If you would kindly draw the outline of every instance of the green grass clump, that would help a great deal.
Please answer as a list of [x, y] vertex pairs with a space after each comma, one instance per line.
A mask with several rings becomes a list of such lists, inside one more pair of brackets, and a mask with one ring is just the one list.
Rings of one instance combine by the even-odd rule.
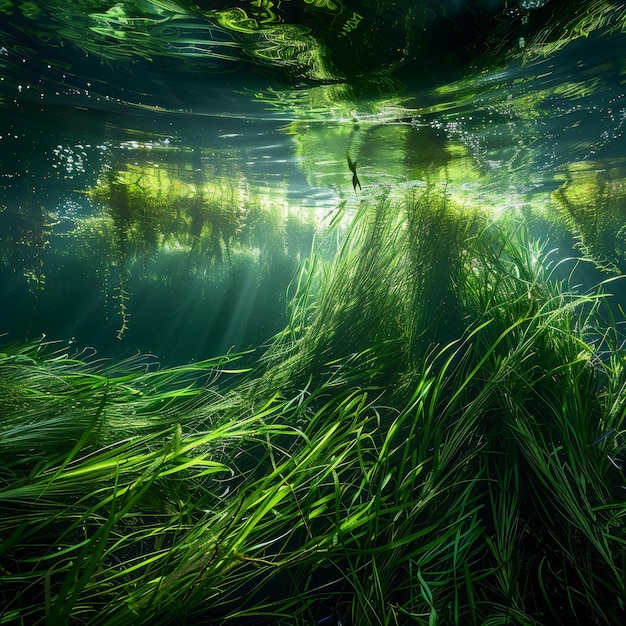
[[570, 168], [566, 173], [566, 180], [552, 195], [556, 211], [552, 211], [573, 236], [581, 253], [593, 260], [601, 270], [619, 274], [624, 272], [623, 258], [626, 247], [624, 223], [626, 215], [626, 202], [623, 179], [618, 177], [613, 177], [601, 171], [595, 171], [592, 164], [583, 162], [576, 167]]
[[0, 359], [1, 445], [0, 546], [0, 623], [169, 624], [404, 624], [604, 624], [624, 622], [625, 550], [623, 476], [626, 366], [615, 319], [602, 320], [604, 292], [577, 296], [551, 278], [551, 257], [508, 220], [489, 225], [476, 213], [469, 217], [436, 188], [425, 188], [399, 205], [386, 198], [360, 208], [341, 250], [331, 265], [312, 258], [303, 270], [292, 300], [290, 324], [251, 371], [244, 372], [233, 355], [181, 368], [154, 371], [137, 361], [116, 366], [47, 354], [41, 345], [7, 349]]
[[[334, 361], [347, 360], [361, 372], [406, 372], [436, 344], [444, 345], [461, 336], [466, 325], [459, 299], [468, 252], [466, 244], [479, 226], [478, 213], [464, 211], [433, 185], [409, 194], [403, 203], [393, 202], [384, 191], [378, 198], [361, 204], [340, 250], [332, 262], [324, 263], [314, 256], [304, 270], [292, 302], [290, 323], [264, 358], [270, 364], [268, 387], [303, 385], [309, 375], [318, 373]], [[280, 363], [279, 367], [270, 367], [275, 362]]]

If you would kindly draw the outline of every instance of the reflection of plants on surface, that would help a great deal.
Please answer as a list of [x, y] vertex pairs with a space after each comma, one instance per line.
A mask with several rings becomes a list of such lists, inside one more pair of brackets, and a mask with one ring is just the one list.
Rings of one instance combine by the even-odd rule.
[[622, 273], [625, 266], [626, 240], [626, 184], [623, 178], [613, 178], [604, 171], [571, 168], [567, 175], [567, 180], [553, 195], [560, 214], [568, 229], [576, 238], [579, 246], [583, 253], [593, 259], [599, 267]]
[[247, 212], [245, 193], [243, 188], [237, 186], [237, 181], [225, 181], [211, 187], [209, 191], [197, 189], [192, 197], [181, 198], [179, 202], [184, 216], [185, 212], [191, 217], [190, 224], [191, 248], [201, 256], [222, 263], [224, 250], [230, 263], [231, 246], [238, 244], [238, 237], [245, 223]]
[[[41, 345], [8, 347], [0, 354], [3, 476], [0, 494], [2, 620], [155, 624], [320, 624], [337, 617], [345, 624], [444, 623], [624, 623], [626, 539], [622, 522], [626, 505], [617, 493], [626, 479], [619, 467], [626, 449], [621, 426], [626, 406], [624, 356], [608, 338], [620, 335], [615, 326], [595, 348], [584, 332], [603, 338], [599, 295], [573, 296], [551, 282], [542, 251], [506, 220], [486, 225], [464, 214], [438, 189], [429, 187], [397, 206], [386, 197], [361, 209], [334, 264], [311, 260], [294, 299], [291, 327], [277, 339], [260, 373], [238, 369], [234, 355], [188, 366], [155, 371], [138, 361], [106, 366], [46, 352]], [[243, 374], [225, 383], [228, 372]]]
[[[470, 161], [468, 151], [459, 141], [449, 141], [444, 130], [426, 125], [419, 126], [393, 117], [377, 123], [374, 115], [372, 120], [353, 120], [341, 122], [292, 122], [286, 128], [286, 132], [291, 135], [295, 146], [295, 152], [308, 183], [313, 187], [335, 188], [340, 194], [353, 191], [352, 174], [349, 163], [357, 162], [360, 183], [367, 186], [369, 182], [386, 185], [425, 179], [445, 180], [451, 187], [476, 182], [480, 175]], [[375, 181], [368, 177], [368, 172], [376, 172]], [[346, 153], [350, 159], [346, 164]]]
[[563, 6], [554, 20], [548, 20], [542, 24], [539, 19], [534, 35], [524, 40], [524, 58], [529, 61], [535, 59], [539, 56], [549, 56], [579, 38], [586, 38], [595, 31], [614, 32], [621, 30], [626, 19], [626, 11], [622, 3], [604, 0], [590, 0], [581, 5], [574, 1]]
[[[185, 182], [185, 175], [178, 177], [163, 168], [127, 165], [123, 170], [108, 173], [91, 193], [92, 197], [103, 204], [106, 214], [113, 220], [119, 249], [123, 256], [139, 255], [145, 258], [155, 254], [164, 246], [180, 246], [188, 250], [192, 257], [220, 263], [229, 258], [232, 247], [255, 247], [261, 249], [268, 246], [268, 242], [282, 240], [283, 215], [274, 208], [262, 206], [260, 197], [250, 190], [244, 180], [236, 177], [200, 183]], [[302, 216], [303, 229], [309, 231], [312, 224], [310, 216]]]
[[[113, 63], [124, 61], [155, 62], [191, 77], [198, 73], [229, 71], [247, 63], [269, 72], [285, 85], [312, 87], [319, 92], [313, 99], [325, 99], [330, 103], [357, 103], [369, 97], [400, 96], [405, 78], [423, 77], [424, 82], [432, 81], [433, 74], [453, 68], [466, 76], [475, 76], [488, 67], [501, 66], [516, 59], [530, 59], [555, 53], [571, 41], [594, 32], [620, 32], [626, 18], [622, 3], [608, 0], [573, 0], [555, 12], [530, 3], [457, 3], [455, 8], [428, 0], [398, 0], [391, 11], [386, 2], [355, 6], [332, 0], [308, 0], [299, 3], [264, 0], [250, 0], [216, 8], [188, 0], [130, 0], [104, 5], [87, 0], [76, 0], [69, 5], [61, 0], [49, 0], [44, 3], [17, 0], [0, 4], [0, 13], [33, 41], [53, 42], [56, 47], [78, 47], [90, 56]], [[273, 93], [259, 90], [258, 95], [282, 105]], [[60, 56], [51, 63], [67, 69], [67, 59]], [[23, 49], [36, 58], [38, 54], [35, 47]]]
[[184, 194], [192, 192], [161, 168], [128, 165], [116, 170], [107, 170], [96, 186], [90, 193], [95, 200], [103, 204], [106, 212], [113, 222], [117, 239], [116, 244], [123, 257], [132, 254], [149, 255], [155, 253], [161, 244], [180, 230], [183, 224], [182, 217], [174, 203]]

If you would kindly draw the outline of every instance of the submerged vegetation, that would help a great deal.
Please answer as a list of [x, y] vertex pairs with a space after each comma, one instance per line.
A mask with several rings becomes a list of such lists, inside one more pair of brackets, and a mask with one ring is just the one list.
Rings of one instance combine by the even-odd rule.
[[183, 273], [177, 278], [187, 280], [186, 274], [208, 274], [224, 281], [223, 265], [231, 269], [253, 262], [259, 280], [270, 274], [280, 281], [279, 273], [293, 273], [299, 261], [310, 252], [314, 229], [314, 217], [301, 211], [297, 215], [283, 206], [268, 203], [257, 190], [252, 191], [243, 177], [236, 178], [236, 171], [228, 177], [213, 175], [209, 181], [203, 170], [200, 152], [195, 150], [189, 165], [176, 167], [176, 171], [153, 164], [136, 165], [126, 164], [115, 169], [107, 168], [98, 183], [89, 193], [103, 208], [99, 229], [91, 229], [91, 234], [100, 235], [100, 242], [88, 236], [79, 238], [109, 252], [99, 257], [108, 259], [109, 271], [116, 265], [118, 280], [116, 294], [121, 322], [117, 335], [121, 339], [129, 327], [128, 295], [128, 267], [135, 261], [147, 272], [150, 261], [171, 251], [177, 251], [187, 257]]
[[425, 185], [399, 201], [384, 193], [361, 205], [333, 262], [312, 254], [294, 285], [287, 325], [256, 365], [243, 369], [236, 354], [162, 371], [141, 359], [115, 365], [57, 351], [43, 343], [5, 347], [0, 357], [1, 456], [0, 515], [0, 623], [169, 624], [175, 623], [234, 624], [621, 624], [625, 618], [626, 538], [624, 527], [626, 377], [622, 337], [602, 289], [578, 296], [553, 278], [553, 258], [509, 217], [497, 221], [455, 205], [444, 189]]
[[[123, 0], [116, 3], [0, 0], [1, 30], [2, 183], [0, 275], [10, 289], [2, 305], [13, 336], [34, 337], [53, 328], [70, 346], [39, 339], [0, 347], [0, 624], [128, 624], [475, 625], [617, 624], [626, 622], [626, 356], [621, 303], [607, 292], [620, 280], [626, 251], [622, 146], [625, 119], [621, 46], [626, 10], [618, 0], [401, 1], [335, 0], [211, 2], [188, 0]], [[534, 219], [565, 226], [585, 258], [558, 261], [528, 224]], [[126, 356], [139, 346], [187, 365], [159, 365], [151, 355], [111, 361], [72, 346], [98, 344], [98, 333], [119, 338]], [[293, 211], [286, 199], [309, 194], [311, 205], [345, 197], [327, 231], [316, 231], [316, 209]], [[581, 267], [611, 269], [616, 275], [589, 291], [578, 288]], [[505, 207], [520, 207], [529, 219], [522, 225]], [[534, 214], [537, 196], [545, 213]]]
[[[172, 349], [162, 341], [173, 330], [166, 325], [175, 317], [205, 330], [212, 355], [229, 349], [235, 342], [240, 350], [260, 343], [283, 327], [285, 316], [284, 294], [300, 262], [310, 254], [316, 223], [314, 208], [293, 209], [275, 191], [251, 183], [233, 167], [218, 163], [204, 164], [200, 150], [151, 160], [137, 148], [130, 163], [120, 159], [103, 166], [99, 179], [85, 192], [74, 194], [83, 204], [66, 199], [39, 205], [29, 199], [0, 209], [0, 277], [10, 289], [5, 316], [19, 318], [12, 326], [13, 337], [64, 336], [63, 326], [72, 319], [70, 332], [80, 343], [111, 346], [116, 337], [163, 355]], [[175, 363], [200, 358], [197, 338], [184, 337], [176, 343], [177, 359], [187, 350], [181, 350], [181, 341], [188, 342], [188, 354]], [[227, 333], [230, 322], [241, 325]], [[240, 318], [233, 321], [236, 310], [242, 310]]]
[[626, 186], [618, 168], [610, 173], [594, 164], [581, 162], [570, 166], [565, 182], [553, 195], [565, 226], [574, 236], [581, 251], [595, 262], [600, 268], [620, 274], [624, 271], [624, 255], [626, 251]]

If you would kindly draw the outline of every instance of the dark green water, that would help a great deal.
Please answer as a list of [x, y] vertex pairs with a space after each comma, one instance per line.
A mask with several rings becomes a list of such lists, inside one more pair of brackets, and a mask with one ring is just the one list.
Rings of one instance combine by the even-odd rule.
[[[0, 279], [3, 289], [0, 329], [9, 341], [46, 337], [96, 349], [103, 357], [153, 352], [165, 363], [180, 363], [261, 344], [284, 327], [288, 285], [311, 248], [314, 233], [343, 201], [351, 207], [385, 187], [396, 191], [444, 178], [454, 199], [491, 206], [494, 212], [514, 211], [544, 233], [551, 232], [558, 212], [552, 194], [564, 185], [610, 196], [611, 213], [602, 232], [593, 232], [606, 248], [596, 253], [622, 269], [623, 231], [624, 124], [625, 12], [621, 3], [545, 0], [405, 1], [385, 2], [320, 0], [229, 2], [25, 2], [0, 1]], [[138, 195], [124, 205], [133, 215], [111, 209], [111, 181]], [[564, 256], [571, 255], [572, 231], [566, 228], [553, 235]], [[356, 164], [361, 189], [354, 187], [346, 155]], [[202, 195], [200, 210], [192, 201]]]

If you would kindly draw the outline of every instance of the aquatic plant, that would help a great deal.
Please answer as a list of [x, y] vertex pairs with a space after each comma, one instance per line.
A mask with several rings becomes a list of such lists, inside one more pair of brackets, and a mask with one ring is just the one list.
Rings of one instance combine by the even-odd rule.
[[25, 279], [30, 289], [33, 294], [44, 288], [46, 279], [45, 258], [48, 245], [48, 239], [54, 227], [58, 223], [53, 215], [43, 206], [38, 206], [25, 193], [22, 198], [18, 198], [16, 205], [11, 207], [0, 206], [0, 221], [2, 233], [0, 237], [0, 267], [11, 268], [5, 277], [10, 282]]
[[337, 258], [329, 265], [312, 256], [296, 287], [289, 326], [259, 365], [245, 372], [232, 355], [180, 368], [154, 370], [138, 361], [114, 365], [47, 352], [42, 344], [7, 347], [0, 358], [3, 479], [0, 494], [2, 620], [104, 623], [311, 624], [339, 619], [346, 624], [620, 623], [624, 618], [625, 541], [622, 459], [626, 380], [619, 328], [613, 318], [602, 324], [603, 292], [577, 295], [551, 279], [550, 257], [513, 222], [468, 217], [439, 188], [423, 189], [400, 206], [384, 195], [358, 212]]
[[620, 273], [624, 265], [624, 254], [626, 250], [626, 197], [623, 180], [596, 168], [591, 164], [580, 163], [570, 166], [565, 183], [552, 194], [564, 223], [575, 238], [581, 251], [595, 262], [602, 269]]
[[[98, 204], [101, 211], [97, 222], [92, 218], [78, 220], [74, 231], [77, 240], [71, 243], [77, 256], [86, 255], [92, 265], [102, 265], [103, 291], [115, 300], [121, 321], [116, 333], [120, 339], [128, 332], [138, 280], [171, 283], [174, 273], [178, 281], [193, 282], [194, 276], [222, 286], [222, 298], [228, 297], [238, 276], [247, 268], [262, 281], [272, 277], [278, 285], [271, 288], [282, 290], [296, 270], [298, 261], [309, 253], [316, 225], [312, 211], [285, 209], [270, 202], [266, 190], [253, 188], [243, 176], [225, 177], [214, 172], [204, 172], [199, 150], [188, 156], [198, 167], [185, 161], [169, 166], [163, 164], [118, 162], [116, 167], [106, 165], [97, 184], [88, 193]], [[213, 287], [204, 285], [202, 292]], [[179, 264], [171, 264], [174, 256]], [[102, 252], [93, 257], [95, 250]]]
[[[444, 187], [426, 185], [409, 192], [402, 203], [392, 199], [387, 190], [381, 189], [378, 195], [361, 203], [339, 251], [331, 263], [313, 259], [305, 268], [292, 302], [290, 324], [263, 358], [269, 363], [270, 388], [297, 387], [312, 374], [327, 368], [328, 363], [370, 355], [372, 361], [365, 371], [376, 371], [375, 359], [381, 358], [385, 375], [391, 374], [389, 359], [394, 362], [393, 371], [404, 372], [437, 346], [459, 337], [464, 323], [458, 301], [467, 243], [477, 223], [477, 212], [463, 211], [447, 194]], [[280, 361], [281, 367], [271, 368], [274, 359]], [[342, 217], [341, 211], [335, 221], [339, 229]], [[337, 234], [330, 230], [326, 236], [333, 237]]]

